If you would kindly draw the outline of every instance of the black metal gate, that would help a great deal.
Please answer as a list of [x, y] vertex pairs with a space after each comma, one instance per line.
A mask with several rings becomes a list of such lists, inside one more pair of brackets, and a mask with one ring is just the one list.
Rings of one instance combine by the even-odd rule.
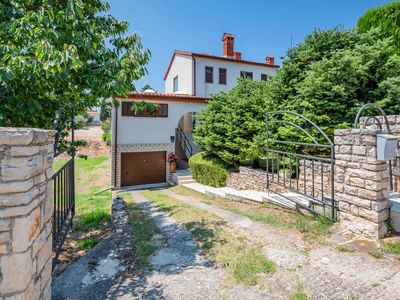
[[[334, 185], [334, 144], [324, 131], [309, 119], [295, 112], [289, 111], [275, 111], [266, 113], [266, 163], [267, 177], [266, 179], [268, 192], [273, 191], [286, 199], [292, 203], [298, 208], [302, 208], [307, 210], [314, 214], [322, 215], [332, 220], [336, 220], [336, 215], [337, 207], [335, 202]], [[273, 139], [270, 138], [272, 133], [275, 137], [279, 136], [279, 130], [278, 126], [297, 130], [297, 132], [306, 138], [307, 142], [297, 141], [286, 141], [279, 138]], [[297, 118], [305, 128], [290, 121], [290, 117], [285, 119], [285, 116], [291, 116]], [[310, 131], [321, 136], [318, 138], [314, 137]], [[318, 140], [323, 140], [323, 142], [318, 142]], [[307, 130], [308, 127], [313, 130]], [[274, 129], [273, 133], [270, 129]]]
[[[53, 130], [57, 130], [54, 145], [54, 158], [64, 153], [67, 153], [69, 158], [65, 164], [55, 172], [52, 177], [53, 183], [53, 249], [54, 255], [52, 265], [53, 270], [57, 263], [59, 255], [68, 232], [72, 227], [75, 210], [75, 202], [74, 159], [75, 155], [74, 136], [74, 114], [72, 110], [71, 114], [60, 124], [58, 124], [61, 118], [62, 110], [60, 110], [53, 125]], [[68, 128], [67, 124], [70, 124], [71, 134], [71, 142], [69, 146], [66, 146], [59, 150], [59, 143], [62, 138], [63, 131]]]

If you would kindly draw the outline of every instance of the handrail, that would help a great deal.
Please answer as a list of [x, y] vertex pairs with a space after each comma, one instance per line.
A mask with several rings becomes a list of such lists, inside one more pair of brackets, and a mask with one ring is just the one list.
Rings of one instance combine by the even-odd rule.
[[[191, 157], [193, 154], [193, 149], [191, 144], [187, 137], [183, 131], [182, 127], [178, 124], [177, 131], [180, 141], [181, 144], [183, 148], [184, 152], [188, 159], [190, 156]], [[188, 153], [187, 154], [187, 151], [190, 152]], [[188, 156], [189, 153], [189, 155], [189, 157]]]

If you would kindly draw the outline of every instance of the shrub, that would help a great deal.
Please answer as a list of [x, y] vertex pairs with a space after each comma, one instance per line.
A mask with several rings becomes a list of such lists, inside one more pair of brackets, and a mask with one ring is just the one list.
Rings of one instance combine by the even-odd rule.
[[105, 141], [108, 146], [111, 146], [111, 120], [109, 119], [101, 123], [101, 127], [103, 131], [103, 133], [102, 137], [104, 141]]
[[228, 169], [221, 161], [216, 158], [209, 157], [205, 152], [201, 152], [196, 154], [190, 158], [189, 162], [193, 178], [200, 183], [211, 186], [216, 187], [222, 187], [226, 185], [226, 179], [229, 173]]

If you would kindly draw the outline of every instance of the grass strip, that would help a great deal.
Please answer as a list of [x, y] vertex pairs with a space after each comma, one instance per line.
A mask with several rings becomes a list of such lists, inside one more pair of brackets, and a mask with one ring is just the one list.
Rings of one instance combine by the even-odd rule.
[[230, 211], [276, 228], [295, 230], [304, 234], [305, 239], [312, 241], [313, 239], [325, 236], [331, 233], [332, 222], [325, 218], [302, 214], [298, 212], [293, 212], [282, 209], [273, 208], [267, 204], [255, 204], [244, 202], [237, 202], [220, 198], [213, 198], [181, 186], [177, 186], [170, 189], [179, 195], [190, 196], [207, 204]]
[[143, 210], [140, 205], [136, 203], [130, 193], [120, 193], [126, 202], [131, 218], [131, 222], [133, 230], [133, 237], [135, 241], [134, 249], [137, 259], [138, 265], [142, 268], [150, 268], [149, 258], [156, 250], [156, 248], [151, 242], [152, 237], [156, 234], [160, 234], [160, 230], [151, 218]]
[[210, 261], [223, 265], [228, 272], [230, 278], [236, 283], [241, 283], [247, 286], [262, 286], [263, 279], [266, 274], [275, 272], [276, 268], [274, 263], [269, 260], [262, 252], [262, 244], [250, 240], [233, 229], [221, 218], [215, 215], [182, 202], [157, 191], [144, 191], [143, 195], [160, 208], [163, 212], [172, 217], [185, 226], [185, 227], [192, 235], [206, 255], [209, 257]]

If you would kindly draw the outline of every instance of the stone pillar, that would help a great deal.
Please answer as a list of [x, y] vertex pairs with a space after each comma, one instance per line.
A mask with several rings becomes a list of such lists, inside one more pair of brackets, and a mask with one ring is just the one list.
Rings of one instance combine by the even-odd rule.
[[52, 173], [54, 131], [49, 131], [37, 129], [19, 128], [0, 128], [0, 299], [51, 299], [52, 237], [52, 216], [53, 212], [52, 197], [52, 184], [51, 179]]
[[387, 226], [386, 222], [389, 217], [389, 179], [388, 166], [386, 161], [376, 161], [376, 130], [372, 129], [344, 129], [335, 131], [335, 154], [336, 158], [335, 175], [335, 188], [336, 198], [339, 208], [339, 218], [343, 228], [366, 238], [375, 240], [384, 237], [387, 232]]

